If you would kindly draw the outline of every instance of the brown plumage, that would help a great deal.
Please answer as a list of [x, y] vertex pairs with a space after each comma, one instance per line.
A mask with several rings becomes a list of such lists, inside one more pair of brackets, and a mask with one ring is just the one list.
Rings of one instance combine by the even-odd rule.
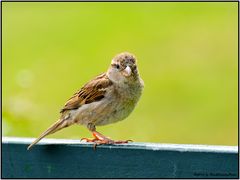
[[61, 114], [60, 119], [51, 126], [36, 139], [33, 143], [28, 146], [29, 149], [47, 135], [54, 133], [73, 124], [78, 124], [86, 126], [93, 134], [95, 139], [91, 140], [86, 138], [83, 138], [89, 142], [94, 142], [98, 144], [126, 143], [129, 141], [114, 141], [104, 136], [96, 131], [96, 126], [117, 122], [125, 118], [132, 112], [138, 101], [141, 95], [143, 87], [143, 81], [139, 76], [136, 64], [136, 58], [132, 54], [125, 52], [114, 57], [108, 71], [96, 77], [87, 83], [68, 100], [60, 112]]
[[106, 73], [102, 73], [102, 74], [98, 76], [94, 79], [93, 80], [88, 82], [66, 102], [64, 107], [61, 109], [60, 113], [62, 113], [67, 110], [76, 109], [80, 107], [81, 105], [88, 104], [92, 102], [101, 100], [103, 98], [106, 91], [106, 88], [112, 85], [112, 83], [108, 77], [107, 78]]

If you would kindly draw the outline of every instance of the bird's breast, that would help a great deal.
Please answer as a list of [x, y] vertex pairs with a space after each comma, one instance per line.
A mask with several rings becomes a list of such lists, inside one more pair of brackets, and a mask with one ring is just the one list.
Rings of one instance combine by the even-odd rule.
[[127, 87], [127, 88], [116, 87], [106, 98], [106, 99], [109, 103], [107, 109], [106, 107], [106, 112], [107, 112], [105, 117], [100, 118], [96, 121], [96, 125], [104, 125], [116, 122], [124, 119], [132, 112], [136, 105], [141, 95], [142, 89], [143, 88], [138, 85], [134, 85], [136, 86]]

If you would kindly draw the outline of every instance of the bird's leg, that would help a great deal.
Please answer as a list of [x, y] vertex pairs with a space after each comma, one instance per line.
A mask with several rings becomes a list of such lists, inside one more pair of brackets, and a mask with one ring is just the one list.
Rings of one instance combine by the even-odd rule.
[[96, 131], [92, 131], [92, 133], [96, 140], [97, 139], [98, 139], [98, 143], [105, 144], [112, 144], [115, 142], [109, 138], [106, 137], [100, 133]]
[[[87, 126], [87, 127], [91, 132], [96, 130], [95, 124], [94, 126], [92, 123], [89, 123]], [[84, 140], [87, 142], [95, 142], [100, 140], [96, 138], [93, 139], [87, 138], [82, 138], [81, 141]], [[94, 135], [94, 137], [95, 137], [95, 136]]]
[[94, 137], [93, 139], [87, 138], [83, 138], [80, 140], [85, 140], [87, 142], [95, 142], [99, 144], [99, 143], [104, 144], [113, 144], [114, 142], [114, 141], [106, 137], [100, 133], [94, 130], [93, 132], [92, 130], [92, 134]]

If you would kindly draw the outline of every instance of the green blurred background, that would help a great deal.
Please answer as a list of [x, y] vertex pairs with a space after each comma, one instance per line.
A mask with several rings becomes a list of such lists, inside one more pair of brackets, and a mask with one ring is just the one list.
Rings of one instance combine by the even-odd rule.
[[[237, 30], [237, 2], [203, 3], [145, 3], [63, 3], [30, 3], [2, 2], [2, 9], [2, 40], [2, 67], [2, 104], [3, 136], [36, 137], [58, 119], [60, 110], [68, 98], [89, 80], [107, 69], [113, 56], [123, 51], [133, 52], [137, 56], [140, 74], [145, 82], [144, 94], [134, 112], [124, 121], [98, 128], [100, 132], [114, 139], [130, 139], [143, 142], [237, 145], [238, 121], [238, 83]], [[47, 137], [52, 138], [72, 138], [92, 137], [88, 130], [81, 126], [72, 126]]]

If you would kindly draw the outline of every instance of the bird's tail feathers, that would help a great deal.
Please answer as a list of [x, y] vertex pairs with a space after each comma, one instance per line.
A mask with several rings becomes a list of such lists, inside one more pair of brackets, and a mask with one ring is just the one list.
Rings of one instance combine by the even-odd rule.
[[68, 120], [64, 119], [60, 119], [51, 126], [44, 132], [33, 142], [28, 146], [27, 150], [28, 150], [34, 145], [37, 143], [46, 136], [50, 134], [55, 133], [57, 131], [58, 131], [63, 128], [67, 127], [71, 124], [73, 124]]

